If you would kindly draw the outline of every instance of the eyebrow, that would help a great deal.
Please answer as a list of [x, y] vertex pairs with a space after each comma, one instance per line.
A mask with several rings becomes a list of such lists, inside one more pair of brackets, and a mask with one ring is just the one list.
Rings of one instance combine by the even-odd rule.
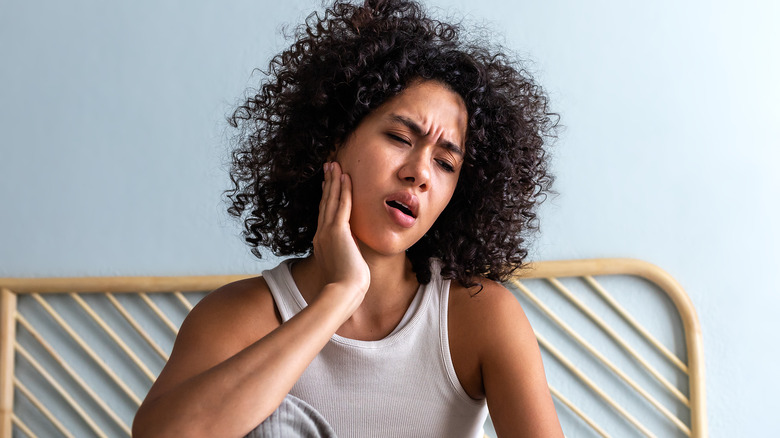
[[[410, 118], [395, 114], [391, 114], [390, 119], [395, 122], [403, 124], [412, 131], [415, 135], [423, 137], [427, 135], [421, 126], [411, 119]], [[441, 140], [440, 143], [444, 148], [461, 157], [464, 155], [462, 148], [453, 142], [446, 140]]]

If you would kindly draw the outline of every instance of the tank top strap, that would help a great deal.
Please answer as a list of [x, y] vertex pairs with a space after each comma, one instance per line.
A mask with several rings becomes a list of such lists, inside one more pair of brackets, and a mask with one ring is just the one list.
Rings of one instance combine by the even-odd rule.
[[288, 259], [283, 261], [273, 269], [263, 271], [262, 276], [268, 284], [270, 291], [278, 309], [283, 323], [287, 321], [308, 305], [301, 295], [292, 279], [290, 272], [290, 264], [295, 262], [298, 259]]

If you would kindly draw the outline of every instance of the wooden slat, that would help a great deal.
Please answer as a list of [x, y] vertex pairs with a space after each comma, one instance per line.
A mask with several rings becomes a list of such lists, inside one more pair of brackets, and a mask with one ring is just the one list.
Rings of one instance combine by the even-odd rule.
[[610, 438], [610, 435], [601, 427], [587, 415], [577, 406], [552, 386], [548, 386], [552, 395], [571, 410], [599, 435], [604, 438]]
[[147, 294], [143, 293], [139, 293], [139, 295], [142, 299], [157, 316], [171, 331], [174, 335], [178, 335], [178, 327], [170, 321], [170, 320], [165, 314], [151, 299]]
[[[14, 425], [15, 425], [29, 438], [38, 438], [23, 421], [18, 417], [14, 414], [12, 417], [12, 421]], [[9, 437], [12, 435], [8, 435]]]
[[132, 316], [128, 310], [110, 293], [106, 293], [105, 295], [110, 302], [130, 325], [163, 360], [167, 361], [169, 357], [151, 338], [149, 335]]
[[16, 313], [16, 294], [5, 288], [1, 288], [0, 291], [0, 436], [5, 437], [11, 437], [12, 427], [13, 404], [14, 354], [14, 350], [13, 346], [16, 335], [16, 326], [14, 317]]
[[177, 291], [175, 293], [174, 291], [174, 296], [182, 303], [188, 312], [189, 312], [193, 309], [193, 305], [192, 304], [181, 292]]
[[149, 293], [181, 291], [210, 291], [229, 283], [252, 277], [252, 275], [225, 275], [220, 276], [140, 277], [74, 277], [52, 278], [0, 278], [0, 288], [6, 288], [18, 294], [37, 293], [41, 294], [70, 292], [89, 293], [110, 291], [115, 293], [126, 292], [137, 292], [141, 291]]

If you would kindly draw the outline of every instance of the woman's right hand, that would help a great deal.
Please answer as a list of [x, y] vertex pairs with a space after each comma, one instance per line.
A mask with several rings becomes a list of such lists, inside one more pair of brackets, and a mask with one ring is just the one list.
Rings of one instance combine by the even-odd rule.
[[359, 297], [358, 305], [361, 302], [370, 284], [370, 270], [359, 249], [355, 237], [352, 233], [349, 222], [352, 205], [352, 189], [350, 176], [342, 172], [339, 164], [335, 162], [324, 163], [324, 173], [323, 192], [319, 207], [318, 227], [313, 240], [314, 258], [323, 273], [326, 284], [336, 285], [353, 290]]

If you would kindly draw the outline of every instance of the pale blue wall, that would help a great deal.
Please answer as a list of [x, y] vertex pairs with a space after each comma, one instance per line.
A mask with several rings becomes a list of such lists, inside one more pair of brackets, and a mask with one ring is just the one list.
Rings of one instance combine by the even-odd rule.
[[[780, 331], [780, 296], [775, 275], [780, 265], [780, 173], [779, 40], [780, 4], [773, 1], [690, 1], [686, 2], [564, 1], [539, 2], [439, 0], [436, 4], [484, 21], [506, 35], [506, 45], [532, 57], [537, 77], [546, 85], [566, 127], [554, 152], [558, 195], [544, 208], [543, 233], [533, 255], [536, 260], [626, 255], [651, 261], [670, 271], [687, 289], [699, 311], [705, 338], [709, 415], [712, 437], [757, 436], [777, 428], [779, 382], [774, 370], [780, 358], [775, 337]], [[219, 194], [226, 188], [224, 116], [249, 83], [252, 67], [261, 66], [284, 44], [278, 33], [280, 22], [297, 22], [318, 2], [128, 2], [121, 4], [84, 1], [3, 2], [0, 11], [0, 276], [158, 275], [255, 272], [273, 262], [254, 262], [238, 236], [238, 227], [226, 215]]]

